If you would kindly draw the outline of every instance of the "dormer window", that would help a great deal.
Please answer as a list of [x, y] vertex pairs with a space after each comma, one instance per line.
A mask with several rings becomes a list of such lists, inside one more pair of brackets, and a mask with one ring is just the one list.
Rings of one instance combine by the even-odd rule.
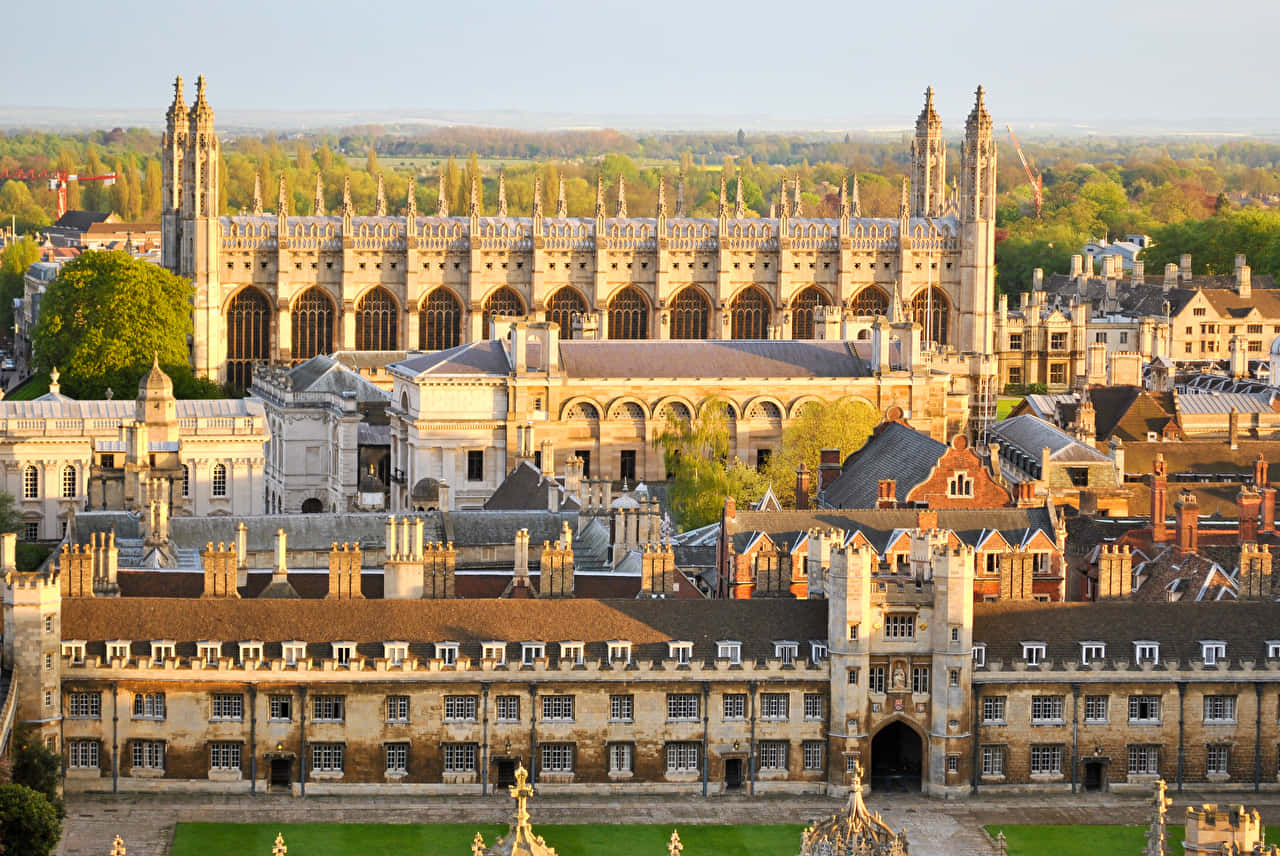
[[345, 667], [350, 666], [352, 661], [355, 657], [356, 647], [355, 643], [345, 642], [336, 642], [332, 644], [333, 658], [337, 665]]
[[581, 642], [562, 642], [560, 645], [560, 660], [562, 663], [567, 662], [575, 666], [580, 666], [585, 664], [585, 645]]
[[1023, 658], [1027, 665], [1038, 666], [1044, 660], [1046, 652], [1046, 644], [1037, 642], [1022, 642]]
[[258, 641], [239, 643], [239, 661], [241, 665], [257, 663], [263, 659], [263, 643]]
[[131, 656], [131, 643], [125, 640], [117, 640], [106, 643], [106, 650], [108, 661], [113, 661], [117, 659], [129, 660]]
[[85, 654], [85, 642], [80, 640], [62, 642], [61, 650], [62, 656], [69, 659], [72, 664], [79, 665], [84, 664]]
[[692, 658], [693, 644], [690, 642], [681, 642], [668, 642], [669, 653], [669, 657], [675, 661], [677, 665], [689, 665]]
[[284, 662], [287, 666], [296, 666], [306, 659], [306, 646], [305, 642], [294, 641], [282, 643], [282, 654]]
[[986, 647], [985, 643], [976, 645], [972, 649], [973, 666], [976, 668], [985, 668]]
[[151, 643], [151, 658], [154, 665], [162, 664], [165, 660], [175, 658], [176, 654], [176, 643], [171, 640], [156, 640]]
[[409, 647], [407, 642], [390, 642], [384, 644], [384, 658], [391, 666], [403, 666], [407, 660]]
[[495, 665], [505, 665], [506, 661], [506, 643], [496, 642], [487, 642], [482, 645], [482, 659], [493, 661]]
[[738, 665], [742, 663], [741, 654], [741, 642], [737, 641], [721, 641], [717, 643], [717, 659], [723, 660], [727, 660], [730, 665]]
[[1217, 641], [1201, 641], [1203, 663], [1207, 666], [1212, 665], [1217, 665], [1219, 661], [1226, 659], [1226, 646], [1225, 642]]
[[522, 643], [521, 660], [523, 666], [532, 666], [540, 659], [545, 659], [546, 655], [546, 647], [544, 643], [536, 642], [527, 642]]
[[442, 665], [451, 667], [456, 666], [459, 647], [459, 643], [455, 642], [439, 642], [435, 644], [435, 655], [436, 659], [440, 660]]
[[815, 640], [810, 641], [811, 651], [811, 660], [816, 665], [828, 659], [829, 651], [828, 645], [825, 641]]
[[197, 657], [206, 664], [212, 666], [216, 666], [219, 662], [221, 658], [221, 643], [214, 641], [202, 641], [197, 644]]
[[623, 665], [629, 665], [631, 661], [631, 642], [618, 640], [608, 642], [608, 661], [610, 665], [617, 663]]
[[1135, 660], [1136, 664], [1150, 663], [1154, 665], [1159, 663], [1159, 643], [1148, 641], [1139, 641], [1134, 643], [1135, 649]]
[[774, 656], [782, 661], [782, 665], [787, 666], [793, 665], [798, 655], [798, 643], [789, 641], [774, 642]]
[[1280, 641], [1266, 641], [1266, 655], [1267, 659], [1280, 659]]
[[1099, 642], [1081, 642], [1082, 662], [1083, 665], [1089, 665], [1093, 662], [1105, 659], [1106, 653], [1106, 648], [1105, 643]]

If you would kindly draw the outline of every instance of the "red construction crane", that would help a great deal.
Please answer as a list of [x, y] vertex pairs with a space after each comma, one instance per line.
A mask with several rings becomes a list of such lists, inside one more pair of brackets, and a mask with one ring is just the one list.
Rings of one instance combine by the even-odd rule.
[[1029, 163], [1011, 126], [1006, 125], [1010, 137], [1032, 188], [1036, 219], [1040, 219], [1042, 206], [1042, 174], [1034, 171]]
[[69, 182], [103, 181], [107, 186], [113, 185], [118, 176], [114, 173], [93, 176], [81, 175], [61, 169], [47, 170], [21, 169], [0, 170], [0, 179], [11, 179], [24, 181], [35, 180], [47, 180], [49, 189], [57, 190], [57, 217], [61, 218], [67, 211], [67, 189]]

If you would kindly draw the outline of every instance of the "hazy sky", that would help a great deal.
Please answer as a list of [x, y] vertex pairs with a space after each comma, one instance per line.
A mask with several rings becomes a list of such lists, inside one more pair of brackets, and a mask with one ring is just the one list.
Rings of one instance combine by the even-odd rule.
[[487, 0], [401, 3], [214, 0], [197, 3], [138, 0], [111, 9], [83, 0], [60, 0], [55, 20], [38, 4], [22, 4], [5, 17], [16, 29], [0, 54], [0, 105], [164, 111], [174, 75], [208, 77], [210, 101], [217, 110], [511, 110], [585, 114], [763, 116], [812, 120], [915, 116], [924, 86], [935, 85], [944, 122], [953, 128], [964, 119], [976, 84], [984, 84], [996, 116], [1067, 121], [1277, 116], [1280, 5], [1273, 0], [1146, 0], [1073, 2], [953, 0], [710, 3], [693, 0], [562, 0], [552, 3]]

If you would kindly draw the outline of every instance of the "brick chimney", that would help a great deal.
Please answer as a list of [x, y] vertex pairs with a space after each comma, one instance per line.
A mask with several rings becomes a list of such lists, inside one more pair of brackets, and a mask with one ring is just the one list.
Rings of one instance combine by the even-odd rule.
[[1097, 600], [1124, 597], [1132, 591], [1132, 555], [1129, 546], [1103, 544], [1098, 563], [1098, 585], [1096, 596]]
[[1271, 532], [1275, 530], [1275, 522], [1276, 490], [1269, 485], [1269, 478], [1268, 463], [1263, 455], [1259, 454], [1254, 466], [1254, 486], [1259, 492], [1261, 499], [1261, 532]]
[[808, 494], [810, 485], [810, 474], [805, 463], [802, 462], [797, 471], [795, 498], [795, 508], [798, 510], [806, 510], [810, 508], [810, 503]]
[[755, 586], [755, 571], [751, 556], [745, 555], [734, 555], [733, 560], [733, 568], [734, 572], [729, 595], [730, 599], [751, 599]]
[[897, 504], [896, 497], [896, 480], [892, 479], [883, 479], [878, 482], [877, 508], [888, 509], [895, 508]]
[[936, 530], [939, 524], [938, 519], [938, 512], [931, 510], [922, 510], [917, 513], [917, 529], [927, 531]]
[[362, 552], [359, 543], [352, 544], [347, 542], [340, 544], [333, 542], [329, 554], [329, 575], [327, 599], [363, 599], [361, 584]]
[[1175, 505], [1175, 512], [1177, 536], [1177, 546], [1180, 552], [1193, 552], [1197, 549], [1198, 533], [1198, 501], [1193, 493], [1184, 489]]
[[1239, 531], [1239, 542], [1257, 542], [1259, 516], [1262, 500], [1260, 493], [1256, 489], [1246, 486], [1240, 490], [1237, 496]]
[[1018, 482], [1015, 486], [1015, 498], [1016, 506], [1020, 508], [1034, 507], [1037, 503], [1037, 499], [1035, 493], [1035, 482], [1031, 481]]
[[1152, 538], [1154, 542], [1163, 542], [1168, 540], [1168, 535], [1166, 523], [1167, 465], [1164, 459], [1163, 453], [1157, 453], [1153, 462], [1153, 472], [1150, 495], [1150, 514], [1152, 529]]
[[841, 457], [841, 449], [822, 449], [820, 453], [819, 480], [819, 490], [823, 491], [841, 475], [840, 455]]
[[574, 574], [575, 566], [572, 546], [562, 538], [554, 542], [544, 541], [539, 563], [540, 582], [539, 587], [539, 597], [552, 597], [574, 597]]

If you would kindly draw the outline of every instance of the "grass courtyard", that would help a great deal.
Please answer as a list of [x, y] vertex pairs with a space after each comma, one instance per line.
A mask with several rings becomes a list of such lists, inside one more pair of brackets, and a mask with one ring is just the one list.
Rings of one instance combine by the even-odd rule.
[[[470, 853], [470, 843], [478, 830], [490, 847], [507, 829], [505, 825], [442, 824], [259, 824], [179, 823], [170, 856], [269, 856], [277, 832], [283, 834], [290, 856], [458, 856]], [[536, 825], [535, 830], [561, 856], [585, 856], [602, 853], [631, 854], [638, 856], [663, 856], [673, 827], [665, 825]], [[744, 826], [691, 825], [678, 827], [686, 853], [725, 856], [793, 856], [798, 851], [802, 825]]]
[[[1046, 853], [1055, 856], [1098, 856], [1102, 854], [1121, 856], [1139, 856], [1145, 847], [1147, 826], [1115, 826], [992, 825], [985, 828], [993, 838], [1003, 830], [1007, 844], [1007, 856], [1041, 856]], [[1171, 813], [1167, 828], [1169, 853], [1181, 853], [1184, 834], [1180, 814]], [[1276, 831], [1270, 828], [1268, 836]]]

